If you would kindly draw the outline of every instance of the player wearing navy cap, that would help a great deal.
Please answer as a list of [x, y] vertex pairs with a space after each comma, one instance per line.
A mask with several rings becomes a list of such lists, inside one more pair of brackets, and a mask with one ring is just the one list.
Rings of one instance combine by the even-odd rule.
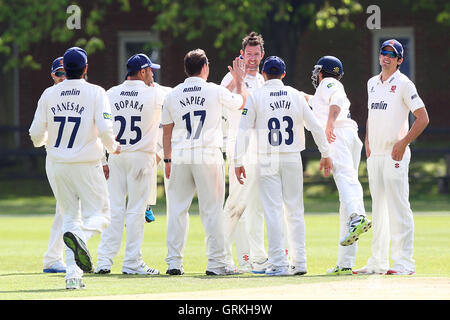
[[332, 174], [339, 193], [340, 206], [339, 210], [340, 222], [340, 240], [338, 248], [337, 265], [333, 268], [328, 270], [328, 274], [335, 275], [351, 275], [354, 266], [357, 247], [357, 241], [361, 233], [365, 232], [371, 227], [371, 222], [367, 219], [363, 199], [363, 190], [358, 178], [358, 171], [362, 147], [362, 143], [358, 136], [358, 128], [356, 122], [350, 118], [350, 102], [346, 95], [344, 87], [340, 81], [344, 73], [342, 62], [334, 56], [324, 56], [318, 60], [312, 72], [313, 85], [316, 90], [314, 95], [307, 100], [315, 115], [324, 129], [330, 146], [331, 157], [333, 162]]
[[[64, 247], [62, 227], [63, 221], [63, 217], [60, 205], [56, 202], [55, 215], [51, 228], [49, 237], [48, 248], [43, 257], [43, 273], [63, 273], [66, 271], [66, 267], [63, 255]], [[63, 57], [58, 57], [52, 62], [51, 71], [51, 77], [53, 80], [55, 85], [61, 82], [65, 79], [65, 72], [63, 64]], [[49, 157], [46, 157], [46, 168], [50, 168], [52, 164]], [[52, 185], [54, 181], [49, 181], [50, 185]]]
[[[67, 247], [66, 254], [66, 289], [79, 289], [84, 287], [82, 280], [83, 271], [89, 273], [92, 269], [92, 263], [86, 243], [89, 238], [105, 229], [110, 221], [110, 212], [107, 185], [102, 168], [101, 161], [104, 147], [111, 153], [120, 153], [120, 145], [116, 142], [113, 134], [110, 107], [107, 95], [103, 88], [86, 82], [83, 78], [87, 71], [87, 54], [82, 48], [74, 47], [66, 51], [63, 58], [64, 67], [66, 71], [67, 79], [57, 85], [46, 89], [39, 100], [38, 105], [29, 133], [35, 147], [46, 146], [47, 156], [51, 158], [53, 164], [51, 168], [46, 168], [49, 181], [54, 181], [54, 187], [53, 192], [64, 213], [63, 226], [64, 233], [63, 238]], [[81, 202], [81, 215], [78, 210]]]
[[[409, 194], [408, 171], [411, 155], [409, 144], [418, 137], [429, 123], [428, 115], [424, 104], [413, 82], [399, 70], [404, 58], [404, 52], [402, 44], [394, 39], [384, 41], [380, 48], [379, 57], [381, 73], [369, 79], [367, 84], [368, 96], [368, 114], [365, 144], [367, 159], [367, 167], [372, 203], [372, 227], [373, 231], [372, 246], [372, 254], [365, 266], [354, 272], [363, 274], [384, 273], [396, 275], [410, 275], [415, 273], [415, 262], [413, 258], [414, 224], [413, 215], [409, 201]], [[410, 111], [416, 117], [413, 124], [409, 129], [408, 118]], [[393, 265], [389, 270], [389, 246]]]
[[[266, 220], [268, 243], [268, 257], [270, 265], [265, 271], [265, 275], [301, 275], [306, 273], [307, 269], [306, 261], [303, 193], [303, 172], [300, 152], [305, 149], [304, 124], [310, 130], [322, 156], [320, 163], [320, 169], [324, 169], [325, 176], [329, 175], [332, 165], [328, 143], [323, 129], [306, 102], [304, 95], [294, 88], [284, 85], [282, 81], [287, 70], [284, 62], [280, 57], [272, 56], [265, 60], [262, 73], [266, 81], [263, 87], [257, 89], [249, 96], [242, 113], [237, 136], [235, 155], [235, 174], [241, 185], [246, 175], [243, 159], [247, 148], [248, 131], [251, 127], [257, 130], [258, 178], [260, 196]], [[283, 222], [283, 213], [285, 217], [288, 243], [291, 262], [285, 253]]]
[[51, 71], [51, 76], [54, 81], [54, 84], [56, 84], [64, 80], [65, 78], [65, 72], [63, 62], [63, 57], [58, 57], [53, 61]]
[[111, 107], [114, 124], [114, 133], [121, 144], [122, 152], [118, 155], [110, 155], [108, 161], [110, 168], [110, 175], [108, 181], [111, 209], [111, 223], [101, 236], [101, 240], [98, 249], [98, 263], [95, 273], [105, 274], [110, 272], [113, 261], [120, 249], [124, 225], [126, 225], [126, 244], [122, 270], [123, 274], [136, 274], [155, 275], [160, 274], [158, 270], [150, 267], [143, 261], [141, 247], [144, 236], [145, 210], [150, 194], [157, 194], [151, 189], [156, 189], [156, 157], [158, 134], [161, 117], [162, 104], [165, 96], [164, 90], [150, 85], [154, 82], [152, 68], [160, 68], [160, 66], [152, 63], [145, 54], [136, 54], [129, 58], [127, 65], [127, 79], [121, 84], [112, 88], [107, 91]]

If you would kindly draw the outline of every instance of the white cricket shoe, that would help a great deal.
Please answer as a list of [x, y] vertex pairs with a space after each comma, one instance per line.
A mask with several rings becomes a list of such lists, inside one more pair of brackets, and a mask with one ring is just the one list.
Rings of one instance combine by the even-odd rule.
[[63, 262], [59, 261], [47, 267], [44, 267], [43, 270], [44, 273], [65, 273], [66, 271], [66, 266]]
[[242, 264], [239, 269], [242, 273], [251, 273], [252, 271], [252, 266], [250, 262], [246, 262]]
[[81, 278], [72, 278], [70, 279], [66, 279], [66, 289], [71, 290], [84, 289], [85, 287], [84, 283], [83, 283]]
[[252, 272], [255, 274], [264, 274], [266, 270], [266, 269], [270, 267], [270, 263], [269, 265], [268, 259], [265, 260], [261, 262], [260, 263], [256, 262], [252, 264]]
[[223, 267], [219, 268], [215, 268], [212, 270], [206, 270], [206, 275], [213, 275], [211, 276], [218, 275], [238, 275], [243, 273], [234, 265], [230, 265], [228, 266]]
[[140, 266], [135, 269], [124, 267], [122, 269], [122, 273], [125, 274], [130, 274], [149, 275], [158, 275], [160, 274], [159, 270], [152, 268], [151, 268], [148, 266], [143, 262]]
[[289, 266], [289, 275], [303, 275], [307, 273], [308, 272], [304, 269], [299, 267], [293, 266]]
[[265, 275], [272, 276], [280, 276], [289, 275], [289, 268], [287, 267], [278, 267], [272, 266], [268, 268], [267, 268], [265, 272]]

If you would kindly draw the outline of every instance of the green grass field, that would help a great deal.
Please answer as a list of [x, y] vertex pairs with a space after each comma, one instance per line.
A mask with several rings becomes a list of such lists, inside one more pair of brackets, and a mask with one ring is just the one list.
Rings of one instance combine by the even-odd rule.
[[[70, 291], [65, 290], [64, 274], [42, 274], [42, 257], [47, 247], [48, 236], [53, 216], [48, 214], [32, 215], [0, 215], [0, 300], [42, 299], [108, 296], [132, 294], [180, 292], [245, 288], [269, 287], [290, 284], [342, 281], [344, 277], [332, 277], [323, 275], [327, 268], [333, 266], [336, 261], [338, 234], [338, 217], [334, 214], [306, 214], [306, 235], [308, 274], [301, 277], [270, 277], [248, 274], [229, 277], [212, 277], [204, 275], [206, 263], [204, 236], [203, 229], [198, 215], [191, 215], [189, 235], [184, 260], [185, 275], [180, 277], [171, 277], [164, 274], [167, 267], [164, 261], [167, 251], [165, 243], [166, 229], [165, 215], [158, 214], [155, 222], [147, 225], [142, 251], [144, 259], [150, 266], [158, 268], [162, 274], [156, 277], [121, 275], [121, 262], [123, 258], [124, 243], [116, 259], [110, 275], [85, 274], [84, 279], [86, 290]], [[450, 277], [450, 251], [448, 250], [450, 242], [450, 211], [430, 213], [415, 213], [415, 254], [417, 273], [416, 277]], [[360, 239], [356, 267], [362, 267], [370, 255], [371, 230]], [[95, 264], [96, 260], [96, 250], [100, 237], [96, 236], [90, 240], [88, 244]], [[353, 279], [363, 279], [368, 276], [353, 276]]]

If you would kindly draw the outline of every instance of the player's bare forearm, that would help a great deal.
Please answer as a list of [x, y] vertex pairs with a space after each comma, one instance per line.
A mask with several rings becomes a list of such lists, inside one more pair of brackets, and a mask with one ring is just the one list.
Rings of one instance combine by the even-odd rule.
[[172, 151], [171, 142], [172, 134], [174, 126], [174, 123], [170, 123], [172, 124], [163, 125], [163, 147], [165, 163], [165, 175], [168, 180], [170, 178], [171, 166], [171, 162], [165, 162], [167, 161], [171, 161]]
[[425, 108], [420, 108], [413, 113], [416, 118], [413, 124], [406, 136], [402, 139], [397, 142], [393, 147], [392, 154], [392, 159], [398, 161], [402, 160], [406, 147], [420, 135], [429, 123], [429, 118], [427, 112]]
[[339, 115], [340, 111], [340, 107], [336, 105], [331, 105], [329, 109], [329, 113], [325, 132], [327, 137], [328, 142], [331, 143], [335, 141], [336, 137], [334, 133], [335, 123], [336, 120]]

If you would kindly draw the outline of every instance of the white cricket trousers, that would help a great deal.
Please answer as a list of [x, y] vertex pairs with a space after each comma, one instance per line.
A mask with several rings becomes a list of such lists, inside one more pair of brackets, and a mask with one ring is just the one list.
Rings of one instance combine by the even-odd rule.
[[[354, 213], [365, 216], [366, 214], [364, 206], [363, 190], [358, 177], [358, 172], [363, 144], [359, 138], [356, 129], [349, 127], [343, 127], [341, 128], [335, 128], [334, 132], [336, 136], [336, 140], [330, 144], [331, 158], [333, 162], [332, 174], [339, 193], [340, 206], [339, 208], [340, 226], [339, 239], [345, 237], [349, 230], [349, 223], [351, 214]], [[353, 268], [355, 264], [355, 260], [357, 249], [357, 241], [349, 246], [342, 246], [338, 243], [338, 251], [337, 266], [344, 268]]]
[[229, 194], [225, 203], [224, 210], [224, 214], [226, 230], [226, 240], [227, 258], [229, 262], [234, 264], [232, 256], [232, 249], [233, 241], [235, 242], [236, 252], [239, 265], [242, 267], [246, 261], [245, 257], [248, 256], [250, 263], [261, 263], [267, 259], [267, 255], [264, 243], [264, 212], [262, 206], [258, 189], [257, 168], [256, 163], [244, 163], [247, 178], [242, 186], [238, 181], [235, 174], [235, 167], [231, 162], [229, 165]]
[[[43, 263], [44, 269], [49, 267], [54, 264], [58, 262], [63, 262], [64, 260], [63, 254], [64, 250], [63, 231], [63, 213], [60, 206], [59, 202], [56, 202], [54, 219], [51, 227], [50, 232], [47, 251], [44, 254], [43, 259]], [[48, 179], [50, 185], [52, 190], [56, 190], [53, 174], [54, 174], [53, 165], [53, 161], [48, 157], [46, 157], [46, 171]]]
[[[258, 167], [259, 175], [259, 188], [261, 200], [265, 215], [268, 243], [268, 255], [269, 263], [276, 267], [287, 267], [291, 264], [300, 270], [306, 270], [305, 228], [304, 215], [303, 190], [303, 170], [300, 152], [286, 153], [268, 155], [259, 154], [259, 163]], [[285, 251], [284, 224], [284, 220], [286, 224], [287, 238], [289, 248], [290, 260], [290, 264]], [[285, 216], [283, 221], [283, 211]]]
[[206, 253], [208, 259], [207, 270], [214, 271], [226, 266], [225, 253], [225, 240], [223, 220], [223, 208], [225, 192], [223, 157], [220, 149], [195, 148], [182, 150], [173, 150], [172, 157], [171, 172], [167, 189], [170, 202], [167, 218], [167, 242], [168, 252], [166, 260], [169, 269], [181, 269], [189, 223], [188, 211], [196, 191], [199, 205], [200, 217], [205, 231]]
[[[64, 213], [63, 224], [63, 233], [69, 231], [75, 234], [79, 237], [86, 243], [93, 236], [104, 231], [110, 222], [110, 209], [108, 195], [108, 190], [100, 159], [99, 161], [80, 163], [53, 163], [49, 171], [54, 180], [54, 184], [55, 188], [54, 192], [57, 203], [59, 203]], [[82, 277], [83, 271], [76, 265], [73, 252], [66, 246], [66, 279]]]
[[100, 243], [98, 247], [98, 267], [110, 269], [113, 263], [113, 260], [120, 250], [124, 228], [126, 224], [126, 243], [123, 264], [123, 268], [137, 269], [143, 263], [141, 248], [144, 237], [145, 212], [151, 189], [151, 183], [156, 164], [156, 158], [154, 153], [135, 151], [133, 152], [123, 152], [118, 155], [111, 154], [108, 159], [108, 163], [110, 171], [108, 182], [108, 188], [110, 197], [111, 211], [111, 223], [106, 230], [102, 233]]
[[393, 269], [397, 271], [415, 271], [415, 262], [413, 258], [414, 224], [413, 215], [409, 201], [409, 190], [408, 173], [411, 154], [408, 146], [401, 161], [397, 161], [393, 160], [391, 154], [371, 155], [367, 160], [367, 165], [369, 184], [372, 200], [372, 230], [373, 234], [372, 245], [372, 254], [368, 261], [366, 267], [378, 273], [385, 273], [389, 268], [389, 244], [393, 265]]

